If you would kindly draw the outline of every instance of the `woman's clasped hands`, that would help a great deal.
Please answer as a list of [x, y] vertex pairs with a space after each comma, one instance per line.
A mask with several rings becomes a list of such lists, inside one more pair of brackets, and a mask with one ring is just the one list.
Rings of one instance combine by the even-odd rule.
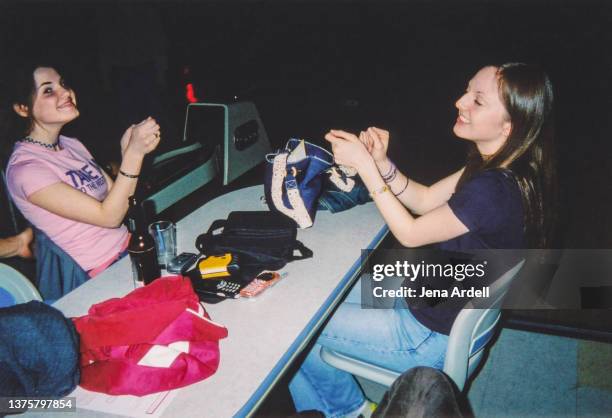
[[161, 139], [160, 132], [160, 127], [152, 117], [148, 117], [148, 118], [137, 124], [130, 126], [123, 135], [120, 142], [122, 155], [123, 157], [128, 151], [139, 156], [143, 156], [153, 151], [158, 145]]
[[359, 171], [363, 171], [373, 162], [377, 164], [384, 163], [387, 159], [387, 152], [389, 140], [389, 132], [380, 128], [370, 127], [365, 131], [361, 131], [358, 137], [354, 134], [341, 130], [331, 130], [325, 135], [325, 139], [331, 143], [335, 162], [339, 164], [355, 168]]

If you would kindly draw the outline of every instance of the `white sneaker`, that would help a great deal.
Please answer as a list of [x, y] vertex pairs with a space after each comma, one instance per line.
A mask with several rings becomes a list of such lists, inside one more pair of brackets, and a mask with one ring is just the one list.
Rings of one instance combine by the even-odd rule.
[[378, 405], [366, 399], [362, 405], [355, 410], [343, 416], [343, 418], [370, 418], [373, 412]]

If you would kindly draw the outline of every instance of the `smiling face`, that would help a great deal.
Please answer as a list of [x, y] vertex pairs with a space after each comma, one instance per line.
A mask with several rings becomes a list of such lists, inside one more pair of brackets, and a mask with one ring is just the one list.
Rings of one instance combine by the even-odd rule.
[[453, 131], [458, 137], [475, 142], [481, 154], [486, 155], [492, 155], [502, 147], [511, 132], [511, 124], [510, 119], [500, 97], [498, 81], [497, 68], [491, 66], [482, 68], [470, 81], [466, 93], [455, 103], [459, 113]]
[[33, 81], [34, 81], [31, 110], [24, 105], [16, 105], [15, 110], [21, 117], [28, 117], [32, 119], [32, 127], [30, 134], [35, 137], [40, 136], [42, 132], [37, 135], [37, 131], [51, 132], [58, 131], [67, 123], [75, 119], [79, 116], [79, 112], [76, 106], [76, 99], [74, 91], [65, 85], [63, 80], [54, 68], [47, 67], [38, 67], [33, 74]]

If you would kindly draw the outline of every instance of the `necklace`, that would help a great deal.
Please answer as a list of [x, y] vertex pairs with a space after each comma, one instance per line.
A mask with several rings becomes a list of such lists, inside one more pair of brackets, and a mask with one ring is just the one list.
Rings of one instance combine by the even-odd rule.
[[59, 140], [52, 144], [45, 143], [34, 139], [28, 136], [25, 137], [19, 140], [22, 142], [26, 142], [34, 144], [45, 147], [46, 148], [54, 151], [59, 144]]

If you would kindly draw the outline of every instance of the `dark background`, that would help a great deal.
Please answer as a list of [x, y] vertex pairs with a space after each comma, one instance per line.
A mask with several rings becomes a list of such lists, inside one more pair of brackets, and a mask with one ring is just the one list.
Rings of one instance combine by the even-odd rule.
[[[547, 70], [555, 86], [559, 177], [563, 199], [559, 207], [565, 246], [576, 248], [610, 248], [612, 227], [609, 214], [611, 192], [609, 163], [612, 153], [610, 134], [612, 10], [610, 2], [578, 1], [422, 1], [400, 2], [297, 1], [155, 2], [129, 1], [133, 20], [144, 10], [155, 12], [161, 21], [155, 29], [167, 40], [165, 86], [158, 91], [162, 102], [164, 148], [169, 148], [181, 138], [186, 101], [185, 84], [191, 81], [198, 99], [206, 101], [231, 101], [236, 97], [255, 101], [274, 147], [280, 145], [292, 135], [322, 142], [322, 136], [330, 127], [358, 130], [373, 124], [392, 130], [392, 156], [412, 178], [429, 183], [457, 169], [463, 163], [465, 144], [451, 135], [456, 112], [454, 102], [462, 93], [470, 77], [484, 64], [523, 61], [539, 63]], [[126, 127], [117, 105], [122, 89], [105, 89], [100, 72], [99, 41], [101, 31], [114, 31], [118, 23], [113, 16], [123, 12], [116, 2], [62, 2], [4, 1], [0, 7], [0, 73], [5, 81], [13, 63], [26, 54], [61, 63], [63, 73], [77, 92], [81, 117], [63, 131], [81, 139], [101, 162], [117, 158], [118, 139]]]

